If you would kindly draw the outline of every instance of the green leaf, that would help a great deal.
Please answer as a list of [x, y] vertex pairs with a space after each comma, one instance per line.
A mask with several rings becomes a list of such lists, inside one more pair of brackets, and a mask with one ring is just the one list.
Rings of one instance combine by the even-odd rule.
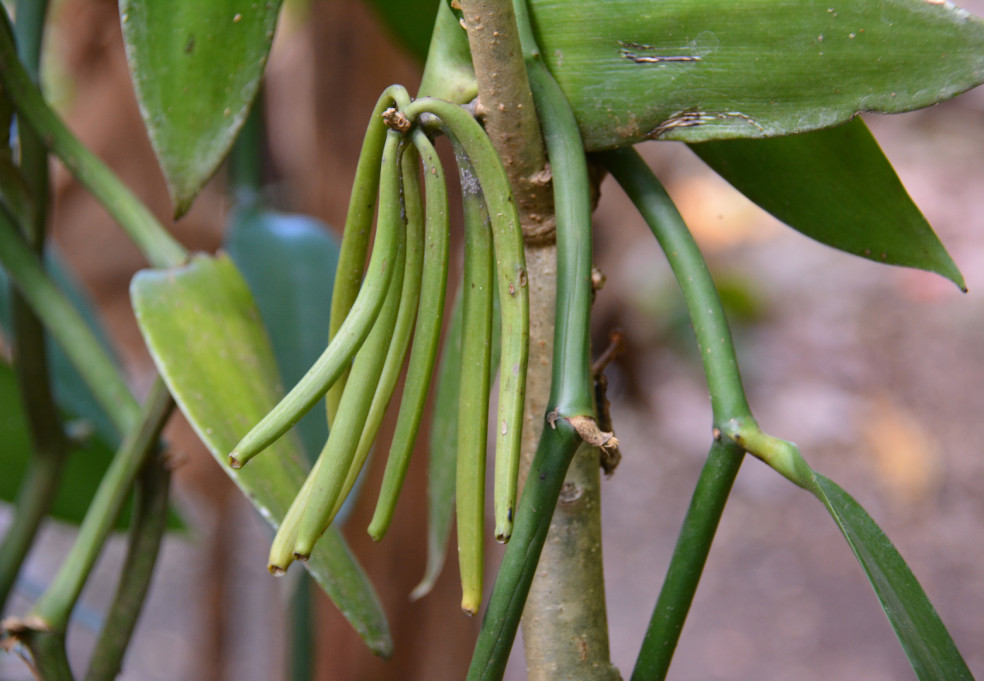
[[858, 117], [845, 125], [798, 135], [762, 140], [727, 140], [692, 145], [692, 150], [713, 169], [754, 202], [796, 230], [834, 248], [878, 262], [917, 268], [938, 273], [964, 288], [963, 277], [919, 209], [910, 198], [864, 122]]
[[776, 136], [836, 125], [860, 111], [900, 112], [923, 107], [960, 94], [984, 81], [984, 22], [947, 2], [920, 0], [858, 0], [836, 3], [807, 0], [613, 0], [586, 3], [570, 0], [534, 0], [531, 4], [533, 25], [543, 56], [574, 109], [588, 151], [622, 146], [648, 139], [673, 139], [691, 142], [728, 138]]
[[[274, 406], [282, 395], [273, 354], [246, 284], [229, 258], [198, 255], [186, 266], [169, 270], [146, 270], [137, 274], [130, 288], [138, 322], [154, 361], [181, 409], [218, 462], [272, 526], [278, 527], [308, 470], [299, 443], [290, 432], [239, 471], [229, 469], [227, 455], [246, 431]], [[389, 655], [393, 646], [384, 613], [374, 590], [338, 531], [329, 527], [305, 566], [375, 653]]]
[[853, 498], [835, 483], [822, 475], [815, 474], [816, 486], [815, 494], [826, 507], [838, 525], [868, 577], [909, 660], [920, 681], [973, 681], [973, 676], [925, 593], [899, 553], [875, 522]]
[[167, 181], [176, 217], [184, 214], [199, 191], [227, 154], [257, 92], [272, 42], [281, 0], [167, 0], [119, 0], [127, 56], [141, 112], [153, 146]]
[[[325, 225], [310, 217], [255, 210], [242, 210], [234, 213], [224, 242], [227, 251], [248, 284], [269, 336], [284, 385], [292, 386], [303, 376], [320, 355], [328, 341], [331, 299], [340, 246]], [[322, 401], [296, 425], [309, 460], [317, 456], [329, 435]]]

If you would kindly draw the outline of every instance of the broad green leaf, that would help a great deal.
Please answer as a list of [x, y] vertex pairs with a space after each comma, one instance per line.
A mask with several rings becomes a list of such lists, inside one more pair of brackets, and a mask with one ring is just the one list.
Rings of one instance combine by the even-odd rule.
[[872, 584], [886, 614], [918, 678], [922, 681], [973, 681], [973, 677], [956, 646], [925, 593], [901, 556], [879, 527], [856, 501], [834, 482], [819, 474], [815, 474], [816, 486], [815, 494], [826, 507], [838, 525]]
[[899, 112], [924, 107], [956, 95], [984, 81], [984, 22], [943, 0], [853, 0], [846, 2], [799, 0], [614, 0], [587, 3], [570, 0], [532, 0], [531, 9], [534, 28], [543, 57], [573, 106], [587, 150], [600, 150], [651, 139], [671, 139], [693, 142], [727, 138], [776, 136], [836, 125], [861, 111]]
[[692, 145], [692, 150], [713, 169], [754, 202], [793, 228], [827, 245], [874, 261], [923, 269], [939, 273], [963, 288], [963, 277], [919, 209], [910, 198], [864, 122], [857, 118], [842, 126], [796, 135], [770, 139], [716, 141]]
[[427, 56], [432, 29], [440, 0], [369, 0], [371, 4], [382, 19], [386, 26], [420, 63], [424, 62]]
[[[312, 218], [257, 210], [242, 210], [234, 213], [225, 240], [225, 248], [248, 284], [269, 336], [284, 385], [292, 386], [303, 376], [324, 350], [329, 337], [330, 306], [339, 251], [339, 245], [326, 226]], [[297, 425], [304, 448], [311, 460], [321, 451], [328, 434], [323, 401], [302, 418]]]
[[176, 216], [182, 215], [227, 154], [257, 92], [272, 42], [281, 0], [166, 0], [119, 0], [127, 56], [141, 112], [153, 146], [168, 184]]
[[[270, 524], [277, 528], [305, 477], [307, 468], [298, 440], [289, 432], [239, 471], [229, 469], [227, 456], [238, 440], [276, 404], [282, 394], [272, 351], [246, 283], [228, 257], [195, 256], [187, 266], [166, 270], [145, 270], [136, 275], [130, 289], [139, 325], [156, 364], [177, 403], [213, 456]], [[393, 648], [384, 612], [373, 589], [338, 531], [329, 527], [305, 566], [374, 652], [387, 656]]]

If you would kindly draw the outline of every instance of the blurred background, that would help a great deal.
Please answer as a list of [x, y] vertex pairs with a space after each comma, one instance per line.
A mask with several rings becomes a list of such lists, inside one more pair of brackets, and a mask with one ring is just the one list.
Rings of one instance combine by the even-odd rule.
[[[642, 150], [673, 195], [711, 264], [732, 320], [750, 403], [765, 430], [798, 443], [811, 464], [853, 493], [892, 538], [940, 612], [975, 675], [984, 676], [984, 233], [984, 94], [974, 93], [911, 115], [866, 118], [900, 176], [962, 270], [971, 292], [965, 295], [939, 276], [872, 264], [817, 244], [778, 223], [731, 189], [681, 144], [649, 143]], [[596, 219], [596, 262], [608, 278], [595, 306], [595, 341], [600, 350], [612, 328], [622, 328], [628, 348], [609, 369], [611, 409], [625, 458], [603, 488], [606, 578], [613, 660], [628, 678], [709, 441], [710, 408], [685, 309], [658, 246], [618, 188], [606, 181]], [[818, 502], [752, 459], [738, 477], [669, 678], [714, 680], [845, 679], [879, 681], [915, 678], [867, 582], [835, 527]], [[121, 678], [135, 681], [284, 679], [286, 606], [291, 580], [271, 580], [265, 568], [269, 531], [178, 417], [167, 434], [182, 458], [175, 493], [191, 529], [169, 537]], [[314, 0], [289, 4], [278, 29], [264, 93], [270, 136], [268, 164], [276, 207], [342, 225], [356, 158], [369, 112], [382, 88], [396, 81], [415, 91], [421, 64], [380, 22], [369, 4], [354, 0]], [[464, 676], [479, 622], [461, 615], [455, 562], [451, 559], [433, 594], [412, 604], [407, 596], [424, 571], [425, 461], [416, 457], [392, 532], [377, 546], [364, 533], [382, 471], [376, 460], [345, 533], [372, 577], [390, 617], [397, 651], [389, 663], [373, 658], [327, 599], [315, 597], [320, 626], [315, 664], [318, 679], [456, 679]], [[50, 92], [72, 128], [164, 220], [170, 213], [166, 189], [142, 127], [125, 64], [116, 1], [64, 0], [54, 6], [46, 59]], [[98, 305], [139, 393], [146, 389], [154, 373], [130, 310], [127, 285], [144, 262], [101, 208], [60, 166], [55, 166], [53, 236]], [[229, 207], [222, 171], [173, 230], [191, 248], [213, 252], [221, 241]], [[119, 539], [106, 554], [82, 602], [69, 642], [73, 659], [85, 661], [125, 548]], [[12, 612], [23, 612], [57, 568], [73, 536], [72, 528], [50, 523], [30, 561]], [[0, 678], [11, 681], [32, 678], [20, 659], [0, 653]], [[512, 680], [525, 678], [519, 646], [508, 671]], [[984, 0], [961, 3], [984, 15]], [[0, 532], [10, 518], [0, 509]]]

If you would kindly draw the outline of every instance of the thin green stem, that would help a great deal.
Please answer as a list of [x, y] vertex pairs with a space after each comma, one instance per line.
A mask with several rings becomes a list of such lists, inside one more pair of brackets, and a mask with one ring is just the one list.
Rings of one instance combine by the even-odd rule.
[[23, 121], [30, 125], [51, 151], [60, 158], [72, 175], [92, 193], [127, 233], [150, 263], [156, 267], [170, 267], [183, 263], [187, 256], [185, 249], [170, 235], [153, 215], [118, 178], [113, 172], [78, 140], [51, 109], [19, 60], [14, 44], [9, 18], [5, 10], [0, 18], [0, 80], [5, 94], [14, 104]]
[[61, 478], [62, 458], [38, 448], [20, 485], [14, 511], [13, 520], [0, 544], [0, 612], [2, 612], [24, 561], [29, 552], [41, 523], [49, 509]]
[[45, 273], [39, 259], [26, 245], [13, 224], [4, 212], [0, 210], [0, 263], [5, 267], [18, 288], [50, 333], [61, 346], [83, 378], [119, 432], [126, 433], [138, 421], [140, 409], [114, 363], [78, 312]]
[[557, 420], [555, 428], [545, 427], [522, 493], [512, 538], [506, 549], [494, 584], [468, 673], [468, 681], [496, 681], [502, 679], [550, 524], [550, 518], [557, 503], [567, 470], [581, 440], [575, 430], [565, 421]]
[[102, 479], [79, 530], [76, 541], [51, 584], [33, 607], [31, 615], [40, 618], [51, 630], [64, 631], [75, 603], [126, 499], [130, 493], [135, 478], [155, 445], [164, 426], [174, 407], [174, 402], [163, 381], [159, 377], [154, 383], [144, 405], [137, 423], [128, 434]]
[[558, 291], [555, 325], [555, 362], [563, 379], [552, 383], [550, 402], [562, 417], [593, 416], [594, 410], [590, 350], [590, 327], [592, 247], [590, 184], [585, 153], [575, 118], [565, 96], [543, 62], [533, 36], [525, 0], [514, 0], [514, 5], [527, 71], [547, 149], [553, 181], [557, 229], [557, 269]]
[[[0, 546], [0, 613], [3, 608], [21, 566], [29, 551], [41, 522], [54, 498], [67, 453], [67, 443], [51, 388], [45, 333], [41, 323], [19, 291], [14, 290], [12, 295], [14, 364], [18, 383], [28, 421], [34, 453], [18, 496], [13, 522]], [[48, 199], [48, 178], [47, 153], [40, 141], [27, 126], [19, 126], [20, 170], [26, 182], [25, 206], [29, 205], [18, 218], [20, 228], [30, 249], [40, 257], [43, 253]], [[28, 2], [21, 0], [18, 4], [16, 31], [20, 56], [33, 79], [37, 80], [47, 2], [43, 0]], [[15, 188], [4, 187], [5, 193]]]
[[701, 473], [681, 529], [671, 561], [630, 681], [662, 681], [665, 677], [696, 591], [718, 525], [728, 497], [744, 456], [742, 448], [728, 440], [715, 440]]
[[158, 456], [157, 460], [149, 461], [137, 478], [133, 518], [129, 537], [127, 553], [114, 599], [94, 650], [84, 681], [110, 681], [119, 675], [125, 654], [146, 598], [167, 524], [169, 491], [171, 474], [166, 461]]
[[732, 338], [716, 288], [698, 247], [669, 196], [650, 169], [633, 148], [623, 148], [602, 153], [598, 156], [635, 205], [660, 243], [681, 289], [692, 321], [707, 379], [716, 428], [721, 428], [730, 419], [752, 419], [742, 385]]

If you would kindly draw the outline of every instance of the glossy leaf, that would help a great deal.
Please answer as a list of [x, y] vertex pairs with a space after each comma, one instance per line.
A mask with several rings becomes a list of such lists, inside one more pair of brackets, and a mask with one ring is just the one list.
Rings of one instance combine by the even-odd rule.
[[[338, 241], [329, 233], [327, 226], [312, 218], [257, 210], [244, 210], [234, 213], [225, 240], [225, 247], [249, 286], [271, 341], [275, 358], [285, 387], [294, 385], [322, 353], [329, 337], [330, 306], [339, 251]], [[311, 460], [320, 452], [328, 434], [323, 402], [302, 417], [297, 426], [305, 450]]]
[[919, 209], [910, 198], [864, 122], [857, 118], [842, 126], [774, 139], [717, 141], [692, 145], [692, 150], [712, 168], [754, 202], [793, 228], [827, 245], [874, 261], [923, 269], [939, 273], [963, 288], [963, 277]]
[[950, 636], [922, 588], [901, 556], [879, 527], [856, 501], [834, 482], [816, 473], [816, 494], [837, 523], [873, 586], [885, 612], [918, 678], [922, 681], [973, 681], [973, 677]]
[[573, 107], [587, 150], [598, 150], [653, 139], [673, 139], [691, 142], [728, 138], [776, 136], [836, 125], [860, 111], [900, 112], [923, 107], [959, 94], [984, 80], [984, 22], [947, 2], [920, 0], [854, 0], [842, 4], [809, 0], [613, 0], [587, 3], [570, 0], [536, 0], [531, 3], [532, 20], [542, 55]]
[[[239, 471], [229, 469], [227, 455], [245, 432], [276, 404], [282, 393], [273, 354], [248, 287], [229, 258], [198, 255], [187, 266], [166, 271], [149, 270], [138, 273], [130, 289], [139, 324], [151, 354], [181, 409], [218, 462], [272, 526], [277, 528], [304, 479], [307, 468], [299, 443], [290, 432]], [[384, 613], [372, 587], [337, 530], [328, 529], [305, 566], [376, 654], [388, 655], [393, 647]]]
[[227, 154], [257, 92], [272, 42], [281, 0], [168, 0], [120, 0], [120, 11], [128, 61], [143, 119], [169, 187], [176, 216], [181, 216]]

